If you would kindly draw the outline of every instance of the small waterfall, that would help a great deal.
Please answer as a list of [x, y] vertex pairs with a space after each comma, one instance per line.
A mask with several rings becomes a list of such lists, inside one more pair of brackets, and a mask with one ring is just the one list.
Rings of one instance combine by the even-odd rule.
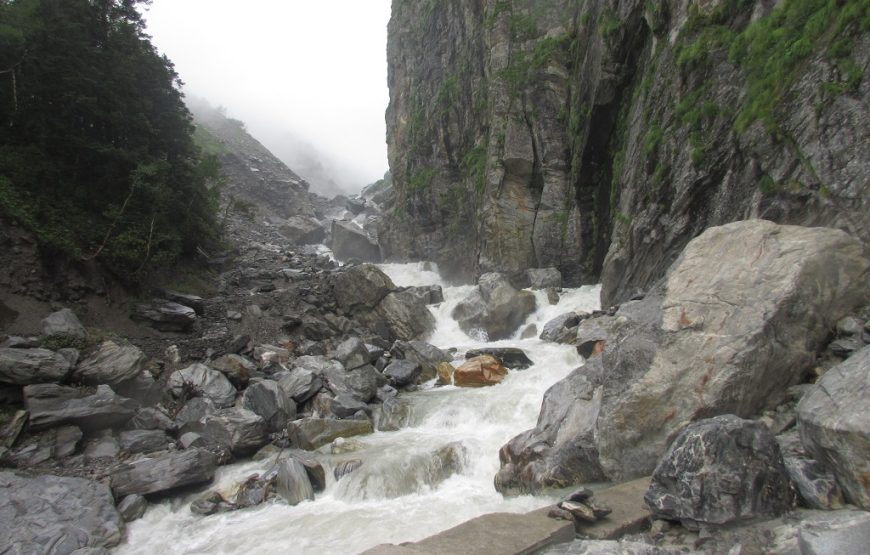
[[[445, 302], [431, 308], [438, 325], [429, 342], [444, 349], [457, 348], [458, 364], [466, 350], [487, 345], [521, 347], [536, 364], [527, 370], [511, 372], [501, 384], [490, 388], [472, 389], [428, 386], [401, 396], [411, 407], [408, 426], [394, 432], [380, 432], [357, 438], [358, 450], [346, 454], [318, 456], [327, 468], [328, 488], [313, 501], [290, 507], [279, 499], [251, 509], [206, 517], [191, 514], [188, 507], [194, 496], [164, 501], [150, 508], [143, 519], [128, 526], [128, 541], [117, 550], [125, 554], [231, 554], [255, 552], [262, 554], [348, 554], [363, 551], [378, 544], [416, 541], [488, 512], [526, 512], [553, 502], [551, 498], [526, 496], [505, 498], [493, 488], [493, 478], [499, 467], [498, 449], [515, 435], [534, 426], [545, 390], [583, 362], [574, 348], [533, 339], [511, 339], [488, 343], [475, 340], [462, 332], [449, 314], [473, 286], [445, 287], [434, 265], [426, 263], [380, 265], [398, 286], [443, 285]], [[550, 305], [544, 292], [535, 292], [539, 307], [525, 324], [536, 324], [539, 334], [547, 320], [567, 311], [598, 309], [598, 286], [563, 290], [558, 305]], [[271, 463], [262, 461], [237, 464], [220, 469], [216, 481], [217, 488], [228, 488], [251, 474], [265, 471]], [[363, 461], [361, 468], [337, 481], [331, 476], [334, 465], [352, 458]]]

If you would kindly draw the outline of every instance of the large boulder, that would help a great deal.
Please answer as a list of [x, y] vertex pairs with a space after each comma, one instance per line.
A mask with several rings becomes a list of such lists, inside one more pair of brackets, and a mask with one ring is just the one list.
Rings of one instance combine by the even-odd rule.
[[348, 370], [356, 368], [372, 362], [372, 358], [364, 341], [357, 337], [351, 337], [339, 344], [336, 348], [333, 357], [343, 365]]
[[88, 336], [86, 330], [72, 310], [64, 308], [49, 315], [42, 320], [43, 328], [43, 334], [47, 336], [58, 335], [63, 335], [81, 338]]
[[243, 394], [241, 400], [241, 406], [264, 419], [270, 431], [277, 432], [284, 429], [288, 420], [296, 416], [296, 405], [285, 390], [281, 388], [277, 382], [270, 380], [260, 380], [250, 385]]
[[64, 426], [45, 431], [32, 441], [18, 448], [9, 456], [10, 460], [20, 467], [27, 467], [36, 465], [52, 459], [59, 459], [72, 455], [83, 436], [82, 431], [76, 426]]
[[[607, 480], [625, 480], [650, 474], [672, 438], [694, 420], [726, 413], [748, 418], [781, 404], [789, 387], [800, 382], [815, 363], [815, 354], [823, 347], [838, 319], [870, 301], [866, 286], [870, 264], [860, 243], [839, 230], [776, 225], [765, 221], [745, 221], [709, 229], [689, 243], [664, 280], [641, 300], [625, 303], [614, 315], [582, 320], [576, 334], [594, 342], [586, 366], [574, 372], [585, 375], [593, 388], [601, 387], [600, 400], [586, 401], [588, 422], [556, 421], [566, 445], [573, 444], [593, 469], [599, 464]], [[526, 453], [502, 463], [511, 466], [509, 483], [522, 482], [528, 490], [542, 487], [521, 461], [546, 456], [552, 464], [561, 464], [561, 448], [541, 454], [539, 448], [528, 443]], [[598, 430], [591, 436], [585, 432], [590, 428]], [[545, 433], [539, 424], [536, 433]]]
[[371, 402], [377, 392], [378, 387], [385, 384], [386, 380], [373, 366], [369, 364], [350, 370], [345, 370], [339, 362], [334, 365], [324, 368], [321, 373], [321, 377], [325, 379], [327, 386], [334, 394], [346, 393], [365, 403]]
[[580, 323], [583, 317], [588, 317], [587, 313], [579, 314], [576, 312], [570, 312], [559, 315], [546, 323], [540, 336], [541, 340], [559, 343], [568, 343], [575, 337], [577, 327]]
[[343, 260], [354, 258], [367, 262], [379, 263], [382, 259], [379, 245], [370, 239], [366, 232], [351, 222], [333, 220], [331, 230], [331, 248], [336, 258]]
[[313, 418], [306, 418], [288, 423], [287, 434], [294, 446], [307, 450], [313, 450], [327, 444], [340, 437], [350, 437], [372, 433], [373, 429], [371, 422], [362, 420], [344, 420]]
[[400, 388], [416, 384], [422, 372], [422, 368], [419, 363], [408, 360], [396, 360], [385, 367], [383, 373], [390, 381], [393, 386]]
[[85, 479], [44, 475], [33, 478], [22, 477], [10, 472], [0, 472], [0, 550], [4, 553], [50, 553], [54, 555], [66, 555], [83, 548], [99, 548], [115, 546], [121, 541], [123, 522], [116, 508], [111, 492], [106, 485]]
[[482, 355], [468, 360], [454, 370], [453, 381], [456, 386], [463, 387], [478, 387], [495, 385], [501, 382], [509, 371], [494, 357], [487, 355]]
[[802, 442], [809, 453], [818, 461], [833, 472], [843, 491], [846, 500], [865, 509], [870, 509], [870, 437], [870, 346], [866, 346], [842, 363], [826, 372], [813, 389], [803, 397], [797, 407], [797, 421]]
[[484, 355], [488, 355], [494, 357], [504, 366], [512, 370], [522, 370], [531, 367], [534, 363], [526, 354], [522, 349], [511, 347], [484, 347], [482, 348], [472, 349], [466, 352], [465, 357], [469, 359]]
[[36, 384], [25, 387], [23, 392], [25, 404], [30, 414], [29, 425], [32, 430], [40, 430], [66, 424], [71, 424], [88, 431], [120, 426], [131, 419], [139, 405], [133, 400], [119, 396], [107, 385], [98, 386], [94, 393], [85, 389], [66, 387], [53, 384]]
[[323, 387], [323, 382], [321, 378], [317, 373], [305, 368], [296, 368], [286, 374], [279, 377], [278, 382], [279, 387], [290, 397], [297, 403], [303, 403], [315, 395]]
[[787, 471], [802, 503], [809, 508], [827, 510], [841, 508], [845, 502], [842, 492], [833, 473], [826, 468], [823, 464], [809, 456], [802, 444], [797, 429], [793, 429], [788, 432], [777, 437]]
[[116, 385], [136, 378], [141, 372], [147, 359], [143, 352], [134, 345], [119, 345], [112, 341], [105, 341], [100, 346], [98, 350], [80, 362], [73, 373], [73, 379], [86, 384], [96, 385], [103, 384]]
[[311, 216], [299, 215], [289, 217], [278, 225], [278, 229], [279, 233], [293, 243], [299, 245], [317, 244], [322, 243], [325, 237], [326, 230], [317, 219]]
[[424, 337], [431, 333], [435, 327], [435, 319], [422, 300], [411, 292], [406, 291], [388, 293], [379, 304], [375, 311], [367, 320], [372, 321], [382, 320], [389, 330], [389, 339], [412, 340]]
[[514, 288], [505, 274], [488, 273], [481, 276], [475, 289], [453, 309], [452, 317], [457, 320], [462, 330], [472, 335], [483, 331], [489, 340], [508, 339], [536, 309], [535, 295], [527, 291], [519, 291]]
[[220, 409], [204, 417], [201, 426], [194, 425], [187, 427], [183, 431], [194, 431], [198, 433], [209, 442], [225, 447], [236, 456], [243, 456], [250, 455], [268, 442], [268, 428], [263, 418], [249, 410], [237, 407]]
[[594, 446], [597, 416], [601, 406], [603, 388], [595, 386], [587, 376], [576, 370], [566, 378], [552, 386], [545, 394], [537, 426], [515, 437], [502, 447], [499, 453], [501, 468], [494, 479], [497, 491], [509, 494], [536, 492], [542, 489], [561, 489], [572, 485], [605, 481], [605, 475], [597, 461], [597, 452]]
[[111, 476], [111, 487], [117, 497], [133, 494], [143, 495], [167, 491], [184, 486], [208, 482], [213, 478], [217, 465], [217, 461], [214, 455], [205, 449], [193, 448], [182, 451], [161, 453], [149, 458], [144, 458], [123, 466]]
[[0, 348], [0, 383], [6, 383], [18, 385], [24, 385], [51, 382], [59, 382], [65, 379], [71, 367], [70, 361], [60, 354], [47, 349], [37, 348], [28, 349], [10, 348]]
[[392, 345], [390, 351], [393, 358], [412, 362], [420, 364], [421, 368], [420, 380], [425, 381], [430, 380], [436, 377], [438, 365], [442, 363], [452, 361], [452, 356], [441, 349], [435, 346], [425, 342], [416, 340], [408, 341], [397, 340]]
[[744, 420], [733, 415], [723, 415], [692, 423], [678, 435], [658, 464], [653, 474], [650, 487], [644, 498], [654, 518], [679, 521], [688, 528], [695, 529], [702, 525], [720, 525], [767, 516], [777, 516], [788, 512], [794, 504], [794, 495], [778, 444], [766, 426], [759, 422]]
[[362, 264], [338, 271], [332, 277], [332, 282], [334, 294], [339, 307], [347, 312], [357, 310], [373, 310], [387, 294], [397, 289], [392, 281], [382, 270], [371, 264]]
[[223, 374], [200, 363], [196, 363], [188, 367], [171, 374], [167, 383], [168, 388], [174, 397], [178, 398], [187, 397], [204, 397], [210, 400], [219, 408], [231, 406], [235, 402], [236, 390]]

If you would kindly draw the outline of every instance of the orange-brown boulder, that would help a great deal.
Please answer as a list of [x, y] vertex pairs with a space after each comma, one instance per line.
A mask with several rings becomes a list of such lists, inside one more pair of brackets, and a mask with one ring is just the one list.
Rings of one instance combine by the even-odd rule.
[[494, 385], [500, 383], [509, 371], [494, 357], [487, 355], [482, 355], [468, 360], [456, 369], [454, 373], [453, 380], [455, 385], [461, 387], [478, 387]]

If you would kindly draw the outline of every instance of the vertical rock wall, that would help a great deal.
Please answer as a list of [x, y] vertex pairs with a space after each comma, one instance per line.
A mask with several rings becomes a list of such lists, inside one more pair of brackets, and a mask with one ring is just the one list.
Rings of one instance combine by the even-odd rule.
[[862, 76], [870, 62], [869, 13], [857, 0], [836, 3], [788, 0], [775, 9], [772, 0], [419, 0], [394, 0], [388, 47], [390, 105], [387, 116], [390, 163], [397, 191], [380, 236], [387, 254], [396, 259], [434, 259], [451, 278], [467, 280], [492, 269], [517, 275], [530, 267], [558, 266], [568, 284], [603, 280], [603, 303], [620, 302], [657, 281], [689, 240], [708, 227], [742, 219], [760, 217], [786, 223], [840, 227], [866, 241], [870, 235], [870, 158], [870, 82]]

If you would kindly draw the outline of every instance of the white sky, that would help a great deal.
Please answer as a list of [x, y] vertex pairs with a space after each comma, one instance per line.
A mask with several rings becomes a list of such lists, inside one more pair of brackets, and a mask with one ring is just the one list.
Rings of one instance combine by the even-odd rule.
[[280, 135], [289, 133], [319, 149], [341, 185], [355, 190], [382, 177], [387, 168], [384, 114], [388, 101], [386, 74], [386, 29], [390, 13], [390, 0], [155, 0], [145, 13], [147, 29], [159, 51], [172, 59], [188, 93], [206, 98], [213, 106], [226, 106], [229, 116], [244, 121], [252, 135], [272, 149]]

